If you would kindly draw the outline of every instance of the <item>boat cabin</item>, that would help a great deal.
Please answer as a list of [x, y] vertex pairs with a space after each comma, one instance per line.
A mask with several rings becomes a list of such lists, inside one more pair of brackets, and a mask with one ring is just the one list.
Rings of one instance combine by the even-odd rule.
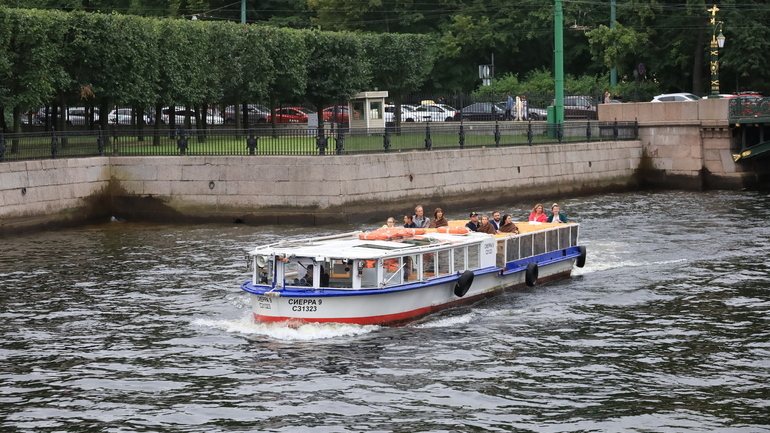
[[437, 233], [426, 236], [410, 236], [399, 239], [381, 240], [360, 240], [357, 232], [341, 235], [337, 238], [317, 239], [305, 241], [280, 243], [260, 248], [252, 252], [255, 267], [254, 278], [258, 285], [267, 285], [275, 287], [354, 289], [375, 289], [425, 281], [436, 277], [452, 275], [463, 271], [495, 266], [495, 240], [485, 235], [470, 235], [460, 239], [456, 236], [441, 236]]

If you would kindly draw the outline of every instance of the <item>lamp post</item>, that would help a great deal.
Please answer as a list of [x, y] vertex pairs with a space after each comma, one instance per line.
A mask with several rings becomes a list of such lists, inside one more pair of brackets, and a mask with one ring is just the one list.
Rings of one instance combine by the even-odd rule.
[[[719, 71], [718, 50], [724, 47], [725, 37], [722, 32], [722, 27], [723, 21], [716, 21], [716, 12], [720, 10], [715, 5], [707, 11], [711, 12], [711, 22], [713, 28], [712, 37], [710, 45], [710, 49], [711, 59], [710, 63], [711, 79], [711, 92], [709, 98], [719, 98]], [[717, 30], [719, 30], [719, 34], [717, 36]]]

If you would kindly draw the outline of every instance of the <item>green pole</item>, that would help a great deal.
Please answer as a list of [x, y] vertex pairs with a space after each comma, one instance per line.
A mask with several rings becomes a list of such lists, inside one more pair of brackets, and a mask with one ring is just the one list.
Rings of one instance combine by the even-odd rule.
[[[611, 17], [610, 28], [613, 29], [615, 28], [616, 16], [616, 0], [611, 0]], [[611, 81], [610, 83], [612, 87], [617, 86], [617, 68], [618, 67], [614, 66], [611, 71], [611, 78], [610, 76]], [[615, 45], [615, 43], [612, 44]]]
[[241, 22], [242, 24], [246, 24], [246, 0], [241, 0]]
[[555, 55], [554, 60], [555, 82], [555, 105], [554, 103], [555, 116], [554, 123], [560, 124], [564, 124], [564, 78], [563, 55], [563, 21], [562, 0], [555, 0], [554, 29], [555, 41]]

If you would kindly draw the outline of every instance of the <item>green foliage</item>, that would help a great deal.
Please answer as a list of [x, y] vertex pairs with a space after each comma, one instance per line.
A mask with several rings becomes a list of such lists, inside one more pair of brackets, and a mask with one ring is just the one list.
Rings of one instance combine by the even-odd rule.
[[351, 33], [337, 33], [312, 31], [304, 34], [308, 49], [307, 70], [307, 97], [317, 108], [322, 108], [330, 103], [338, 101], [346, 101], [357, 93], [365, 89], [370, 79], [370, 66], [366, 60], [362, 40]]
[[371, 34], [363, 39], [367, 59], [371, 66], [372, 78], [372, 86], [389, 91], [391, 96], [403, 96], [418, 89], [424, 83], [433, 67], [435, 55], [435, 47], [430, 38], [424, 35]]

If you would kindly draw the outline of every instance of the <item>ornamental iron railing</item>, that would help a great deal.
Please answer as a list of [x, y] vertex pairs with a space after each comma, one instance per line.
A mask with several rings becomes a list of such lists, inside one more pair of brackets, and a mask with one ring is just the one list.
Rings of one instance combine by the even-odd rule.
[[113, 128], [109, 131], [94, 130], [82, 131], [58, 131], [0, 134], [0, 162], [41, 159], [101, 156], [159, 156], [182, 155], [196, 156], [261, 155], [342, 155], [383, 152], [430, 151], [449, 149], [518, 146], [534, 146], [543, 144], [630, 140], [638, 139], [638, 126], [636, 122], [569, 122], [559, 125], [548, 124], [544, 122], [440, 122], [416, 123], [380, 128], [349, 128], [327, 123], [323, 128], [297, 127], [290, 128], [216, 129], [199, 130], [182, 128], [157, 130], [148, 128], [141, 130]]

